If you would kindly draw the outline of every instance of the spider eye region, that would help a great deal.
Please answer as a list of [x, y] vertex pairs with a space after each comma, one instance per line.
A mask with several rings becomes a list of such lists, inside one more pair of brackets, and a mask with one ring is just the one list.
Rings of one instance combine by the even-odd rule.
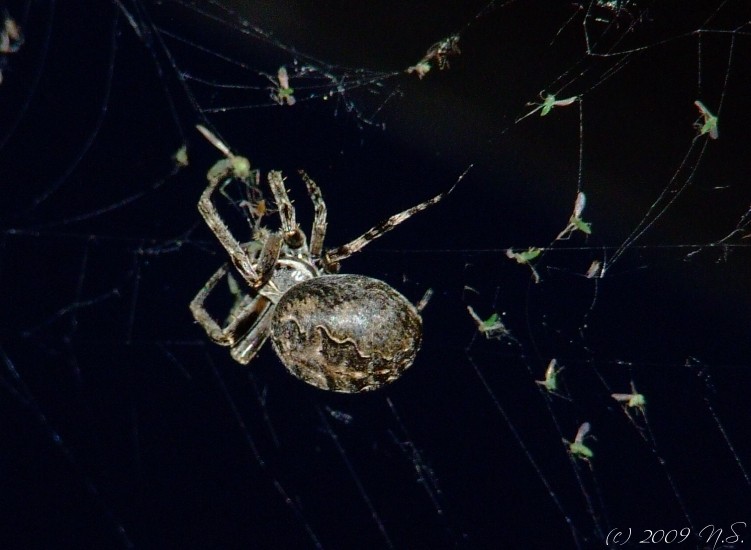
[[271, 338], [274, 349], [284, 365], [294, 376], [321, 389], [346, 393], [355, 393], [377, 389], [399, 378], [414, 361], [422, 340], [422, 320], [416, 308], [404, 296], [382, 281], [359, 275], [344, 274], [320, 276], [295, 285], [284, 294], [276, 305], [271, 324]]

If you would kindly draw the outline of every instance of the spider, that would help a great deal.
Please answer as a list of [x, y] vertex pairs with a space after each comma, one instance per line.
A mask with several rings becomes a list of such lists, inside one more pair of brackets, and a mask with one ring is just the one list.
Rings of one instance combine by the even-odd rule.
[[[340, 263], [415, 214], [442, 200], [455, 187], [391, 217], [345, 245], [330, 249], [323, 248], [327, 224], [327, 210], [319, 187], [305, 172], [299, 171], [314, 207], [314, 218], [309, 240], [298, 224], [280, 171], [268, 172], [268, 183], [278, 209], [280, 228], [272, 231], [257, 220], [252, 241], [241, 243], [233, 236], [212, 202], [214, 192], [233, 177], [251, 184], [256, 180], [247, 159], [233, 154], [227, 146], [202, 125], [197, 129], [227, 157], [213, 166], [207, 174], [208, 185], [198, 201], [198, 210], [231, 259], [214, 273], [189, 305], [193, 316], [214, 343], [229, 347], [232, 358], [239, 363], [248, 364], [270, 336], [276, 353], [289, 372], [305, 382], [322, 389], [347, 393], [375, 390], [397, 379], [413, 362], [422, 340], [421, 307], [416, 307], [401, 294], [382, 281], [360, 275], [338, 274]], [[235, 301], [224, 323], [220, 324], [207, 312], [204, 303], [218, 282], [227, 275]], [[243, 281], [237, 284], [230, 272], [230, 262]]]

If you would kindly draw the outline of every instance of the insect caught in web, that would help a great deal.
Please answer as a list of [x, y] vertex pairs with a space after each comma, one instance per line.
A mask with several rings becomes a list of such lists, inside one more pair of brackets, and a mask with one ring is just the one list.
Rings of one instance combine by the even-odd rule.
[[421, 80], [431, 69], [434, 63], [438, 66], [439, 70], [449, 69], [449, 65], [448, 56], [459, 55], [461, 51], [458, 46], [459, 39], [459, 35], [452, 35], [432, 45], [428, 50], [424, 57], [416, 64], [410, 67], [405, 71], [408, 73], [416, 73]]
[[577, 195], [575, 202], [573, 213], [570, 217], [568, 225], [562, 230], [556, 238], [556, 240], [568, 239], [572, 233], [578, 230], [587, 235], [591, 235], [592, 231], [591, 227], [591, 223], [585, 222], [581, 217], [586, 204], [586, 195], [580, 191]]
[[478, 332], [483, 335], [487, 339], [498, 339], [509, 338], [513, 339], [509, 331], [502, 322], [500, 317], [497, 313], [493, 313], [491, 316], [484, 320], [479, 317], [472, 307], [468, 305], [466, 308], [469, 314], [476, 323]]
[[587, 462], [594, 457], [594, 451], [584, 442], [588, 438], [595, 438], [590, 434], [591, 428], [590, 422], [583, 422], [578, 429], [574, 441], [570, 442], [564, 439], [563, 441], [567, 446], [569, 454], [572, 458], [582, 460]]
[[635, 385], [632, 380], [630, 387], [631, 389], [631, 393], [615, 393], [611, 394], [612, 398], [623, 405], [624, 411], [628, 417], [633, 422], [635, 422], [629, 411], [633, 411], [634, 413], [644, 417], [646, 413], [647, 399], [643, 394], [637, 391]]
[[276, 81], [271, 77], [268, 79], [275, 85], [271, 88], [270, 95], [271, 99], [279, 105], [286, 105], [291, 106], [296, 103], [296, 99], [294, 96], [294, 89], [289, 84], [289, 76], [286, 67], [282, 66], [278, 69]]
[[[314, 207], [314, 219], [309, 237], [300, 229], [280, 171], [269, 171], [268, 182], [278, 213], [280, 227], [275, 230], [256, 222], [252, 241], [242, 243], [233, 236], [212, 201], [212, 194], [232, 177], [247, 182], [258, 181], [247, 159], [233, 154], [227, 146], [202, 125], [198, 130], [226, 156], [208, 171], [208, 184], [198, 203], [198, 210], [231, 259], [214, 273], [190, 304], [192, 315], [215, 343], [230, 347], [233, 360], [247, 365], [269, 337], [276, 353], [289, 372], [298, 378], [321, 389], [349, 393], [374, 390], [397, 379], [413, 362], [421, 344], [422, 334], [421, 303], [417, 308], [397, 291], [382, 281], [361, 275], [338, 274], [340, 263], [415, 214], [442, 200], [462, 178], [464, 173], [449, 190], [393, 216], [346, 244], [326, 250], [323, 245], [327, 227], [327, 209], [319, 187], [306, 173], [300, 172]], [[205, 301], [219, 281], [230, 274], [230, 262], [241, 279], [230, 284], [235, 301], [224, 324], [219, 323], [205, 310]]]
[[536, 380], [535, 383], [537, 384], [549, 393], [557, 395], [559, 387], [558, 375], [564, 370], [564, 367], [559, 367], [556, 359], [554, 358], [550, 360], [550, 361], [546, 369], [544, 379], [542, 380]]
[[708, 108], [700, 101], [696, 100], [694, 104], [700, 112], [700, 118], [694, 124], [694, 128], [698, 130], [697, 137], [707, 134], [714, 140], [719, 138], [718, 127], [718, 117], [710, 112]]
[[563, 107], [568, 106], [580, 99], [579, 96], [574, 96], [563, 99], [558, 99], [555, 95], [541, 92], [540, 97], [542, 101], [541, 103], [528, 103], [527, 106], [534, 106], [535, 108], [516, 120], [516, 124], [539, 111], [541, 118], [549, 114], [554, 107]]

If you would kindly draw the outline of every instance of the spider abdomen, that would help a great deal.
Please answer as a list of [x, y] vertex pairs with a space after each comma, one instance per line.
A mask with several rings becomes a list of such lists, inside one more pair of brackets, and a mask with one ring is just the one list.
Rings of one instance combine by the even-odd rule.
[[420, 346], [422, 334], [422, 321], [416, 308], [402, 295], [384, 282], [360, 275], [343, 274], [322, 276], [299, 283], [288, 290], [277, 303], [272, 319], [271, 336], [274, 349], [287, 369], [298, 378], [321, 389], [350, 393], [374, 390], [397, 379], [412, 363]]

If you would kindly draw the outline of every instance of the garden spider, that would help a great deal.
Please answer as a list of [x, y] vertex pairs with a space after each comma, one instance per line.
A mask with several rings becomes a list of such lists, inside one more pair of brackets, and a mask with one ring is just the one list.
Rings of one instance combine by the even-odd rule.
[[[269, 336], [280, 360], [293, 375], [318, 388], [347, 393], [374, 390], [398, 378], [412, 363], [420, 346], [422, 335], [422, 321], [418, 309], [401, 294], [382, 281], [358, 275], [338, 274], [339, 263], [412, 216], [443, 199], [453, 188], [391, 217], [345, 245], [330, 249], [322, 248], [327, 227], [326, 208], [319, 187], [304, 172], [300, 172], [314, 206], [314, 218], [309, 242], [295, 220], [295, 210], [288, 197], [281, 171], [268, 172], [268, 182], [278, 210], [280, 229], [273, 231], [257, 222], [252, 241], [243, 244], [236, 240], [212, 203], [212, 195], [222, 183], [234, 178], [250, 182], [254, 174], [247, 159], [233, 154], [226, 145], [200, 124], [197, 129], [226, 156], [207, 173], [208, 185], [197, 202], [199, 211], [228, 254], [237, 274], [242, 278], [241, 285], [233, 281], [228, 262], [214, 273], [190, 304], [191, 313], [213, 342], [230, 347], [233, 360], [248, 365]], [[224, 324], [220, 325], [205, 309], [204, 302], [217, 284], [226, 275], [236, 299]]]

